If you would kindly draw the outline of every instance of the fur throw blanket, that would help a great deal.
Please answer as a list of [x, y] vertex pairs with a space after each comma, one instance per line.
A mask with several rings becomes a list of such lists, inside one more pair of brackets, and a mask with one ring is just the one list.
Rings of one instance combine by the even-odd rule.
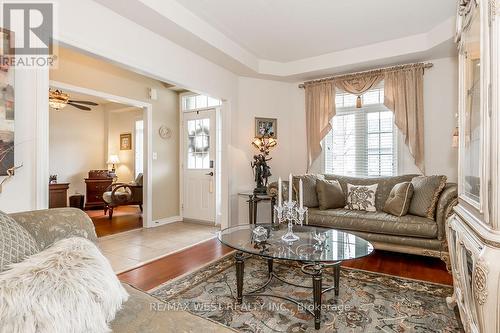
[[10, 269], [0, 273], [0, 333], [92, 333], [111, 332], [108, 323], [114, 319], [116, 312], [120, 309], [123, 302], [127, 300], [128, 295], [113, 271], [108, 261], [101, 253], [95, 244], [83, 238], [75, 237], [58, 241], [49, 248], [31, 256], [21, 262], [10, 265]]

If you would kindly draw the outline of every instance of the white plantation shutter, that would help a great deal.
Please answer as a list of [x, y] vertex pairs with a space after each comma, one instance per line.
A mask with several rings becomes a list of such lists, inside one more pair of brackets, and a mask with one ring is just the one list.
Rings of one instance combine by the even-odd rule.
[[363, 177], [376, 176], [391, 176], [397, 174], [397, 140], [392, 111], [383, 105], [384, 92], [382, 83], [375, 88], [368, 91], [362, 95], [362, 108], [355, 108], [357, 96], [343, 92], [338, 92], [336, 96], [336, 114], [332, 121], [332, 129], [323, 140], [324, 162], [325, 172], [342, 175]]

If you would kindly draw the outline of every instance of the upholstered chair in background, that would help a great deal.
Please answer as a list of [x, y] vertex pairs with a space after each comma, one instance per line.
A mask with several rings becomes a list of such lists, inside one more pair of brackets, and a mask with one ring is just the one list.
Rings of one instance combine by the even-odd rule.
[[113, 211], [115, 207], [125, 205], [138, 205], [141, 211], [143, 210], [142, 206], [143, 202], [143, 175], [141, 172], [137, 177], [135, 181], [130, 183], [114, 183], [108, 186], [108, 187], [103, 194], [103, 201], [105, 202], [104, 213], [105, 214], [109, 213], [109, 219], [111, 219], [113, 215]]

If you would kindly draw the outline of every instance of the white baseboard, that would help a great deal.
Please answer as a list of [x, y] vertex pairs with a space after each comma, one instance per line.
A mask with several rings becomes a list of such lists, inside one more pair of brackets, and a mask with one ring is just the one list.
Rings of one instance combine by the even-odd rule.
[[153, 221], [152, 227], [156, 227], [159, 226], [176, 222], [180, 222], [184, 220], [183, 219], [181, 216], [171, 216], [173, 217], [169, 217], [160, 219]]

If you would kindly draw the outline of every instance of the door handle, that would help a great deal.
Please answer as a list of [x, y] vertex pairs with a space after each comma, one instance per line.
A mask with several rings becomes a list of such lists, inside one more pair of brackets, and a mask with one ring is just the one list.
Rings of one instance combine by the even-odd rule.
[[208, 173], [204, 174], [206, 175], [211, 176], [214, 176], [214, 173], [212, 172]]

